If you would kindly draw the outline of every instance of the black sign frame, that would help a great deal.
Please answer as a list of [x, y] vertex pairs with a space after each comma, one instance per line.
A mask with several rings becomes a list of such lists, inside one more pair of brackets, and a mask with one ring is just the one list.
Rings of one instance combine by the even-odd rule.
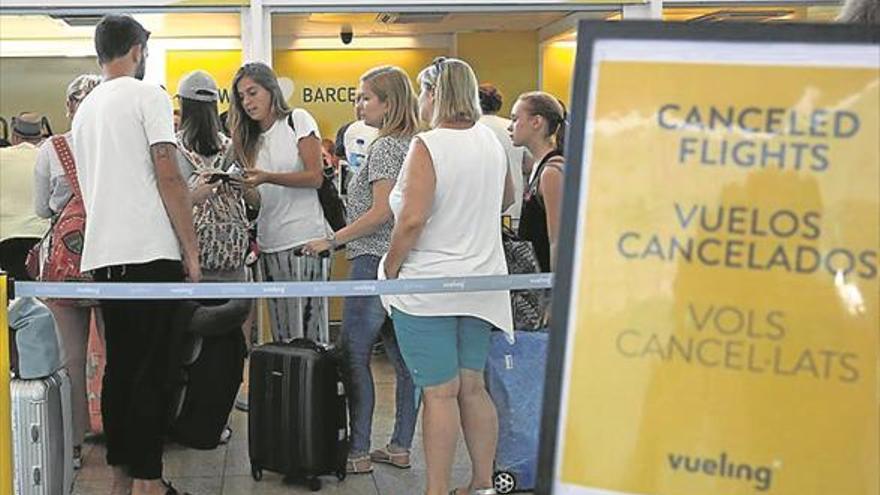
[[537, 477], [536, 495], [551, 495], [556, 481], [558, 431], [567, 355], [565, 348], [568, 340], [569, 316], [574, 278], [575, 247], [581, 194], [580, 187], [584, 173], [589, 173], [584, 166], [584, 153], [588, 144], [586, 131], [593, 64], [593, 49], [596, 42], [603, 40], [644, 40], [649, 51], [651, 41], [701, 41], [743, 43], [857, 44], [861, 45], [880, 44], [880, 26], [833, 24], [693, 24], [644, 21], [611, 22], [605, 21], [581, 21], [578, 26], [577, 52], [570, 104], [569, 126], [565, 146], [566, 170], [557, 266], [554, 282], [552, 320], [544, 393]]

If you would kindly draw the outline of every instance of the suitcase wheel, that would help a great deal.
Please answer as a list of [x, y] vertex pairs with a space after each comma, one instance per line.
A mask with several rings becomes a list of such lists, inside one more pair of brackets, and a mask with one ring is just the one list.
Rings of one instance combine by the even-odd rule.
[[314, 492], [322, 490], [322, 482], [319, 478], [315, 477], [314, 478], [310, 478], [306, 480], [307, 487]]
[[494, 487], [499, 494], [508, 494], [513, 492], [516, 487], [516, 478], [512, 473], [505, 471], [499, 471], [494, 474], [493, 479]]
[[263, 473], [262, 469], [252, 464], [251, 469], [251, 473], [254, 480], [258, 482], [262, 480], [263, 474]]
[[340, 470], [336, 472], [336, 476], [339, 481], [344, 481], [346, 477], [346, 471], [344, 470]]

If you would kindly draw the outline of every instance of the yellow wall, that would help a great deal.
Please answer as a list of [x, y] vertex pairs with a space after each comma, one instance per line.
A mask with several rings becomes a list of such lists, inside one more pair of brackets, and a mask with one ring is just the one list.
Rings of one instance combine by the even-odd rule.
[[571, 89], [575, 58], [576, 48], [574, 43], [558, 43], [546, 44], [542, 50], [542, 68], [541, 72], [542, 82], [541, 90], [548, 92], [565, 102], [566, 106], [570, 107]]
[[514, 31], [510, 32], [474, 33], [459, 34], [457, 38], [458, 57], [468, 62], [473, 68], [480, 83], [493, 83], [504, 95], [504, 103], [499, 113], [503, 116], [509, 115], [512, 104], [520, 93], [537, 90], [538, 56], [538, 40], [536, 31]]
[[397, 65], [410, 74], [415, 88], [415, 78], [420, 70], [429, 64], [437, 56], [448, 54], [442, 49], [392, 49], [387, 50], [287, 50], [274, 52], [274, 67], [279, 77], [287, 77], [294, 81], [294, 91], [290, 102], [293, 107], [302, 108], [310, 112], [318, 122], [322, 137], [334, 139], [337, 130], [344, 124], [354, 119], [353, 100], [361, 74], [374, 67], [384, 65]]
[[59, 134], [66, 132], [69, 128], [69, 122], [66, 116], [65, 93], [68, 84], [78, 75], [87, 73], [101, 74], [95, 57], [0, 57], [0, 114], [11, 124], [11, 117], [25, 111], [37, 112], [48, 117], [54, 133]]
[[229, 92], [231, 83], [234, 76], [241, 64], [241, 50], [193, 51], [185, 51], [169, 50], [166, 54], [166, 87], [171, 95], [176, 95], [179, 81], [187, 73], [196, 70], [203, 70], [209, 73], [215, 80], [220, 90], [219, 112], [228, 110], [230, 96]]

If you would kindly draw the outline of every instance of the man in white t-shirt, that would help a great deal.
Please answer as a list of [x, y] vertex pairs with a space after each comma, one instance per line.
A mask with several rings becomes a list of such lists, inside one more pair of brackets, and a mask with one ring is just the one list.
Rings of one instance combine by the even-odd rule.
[[507, 157], [509, 172], [513, 182], [515, 203], [502, 213], [511, 217], [512, 226], [515, 232], [520, 218], [523, 200], [525, 171], [532, 166], [532, 158], [524, 147], [513, 146], [508, 130], [511, 120], [496, 115], [503, 103], [503, 97], [500, 91], [494, 86], [490, 84], [481, 84], [479, 88], [479, 96], [481, 108], [483, 115], [479, 122], [490, 127], [503, 147]]
[[[81, 270], [93, 272], [97, 282], [159, 282], [200, 281], [201, 275], [187, 187], [177, 168], [171, 99], [161, 88], [143, 82], [149, 32], [130, 16], [108, 15], [96, 26], [95, 45], [105, 81], [82, 101], [72, 123], [75, 157], [87, 218]], [[176, 494], [176, 490], [162, 482], [162, 454], [166, 413], [165, 380], [169, 357], [168, 336], [177, 301], [134, 301], [106, 300], [102, 301], [107, 347], [107, 364], [102, 395], [102, 410], [107, 443], [107, 463], [114, 468], [113, 495]]]
[[369, 147], [376, 138], [378, 134], [378, 129], [370, 126], [363, 120], [358, 120], [351, 123], [347, 128], [344, 134], [343, 140], [346, 154], [346, 160], [352, 172], [355, 173], [366, 159], [367, 152]]
[[[356, 120], [348, 123], [338, 130], [336, 138], [336, 154], [342, 161], [340, 169], [348, 169], [348, 176], [353, 176], [366, 158], [367, 152], [369, 147], [378, 135], [378, 129], [365, 124], [362, 108], [359, 103], [363, 97], [359, 92], [355, 103], [355, 110]], [[341, 188], [347, 192], [347, 184], [343, 184]]]

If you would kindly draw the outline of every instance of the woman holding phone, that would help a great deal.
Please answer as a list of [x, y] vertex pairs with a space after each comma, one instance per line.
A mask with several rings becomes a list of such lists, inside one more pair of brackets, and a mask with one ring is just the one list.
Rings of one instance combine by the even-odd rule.
[[[317, 192], [323, 181], [320, 134], [315, 119], [303, 109], [291, 109], [286, 102], [274, 71], [264, 63], [252, 62], [242, 66], [233, 78], [229, 125], [232, 137], [231, 154], [245, 169], [244, 184], [258, 188], [261, 195], [261, 206], [257, 222], [257, 242], [261, 251], [260, 264], [265, 281], [324, 281], [329, 274], [322, 273], [322, 259], [308, 256], [301, 260], [302, 271], [295, 270], [295, 251], [309, 240], [326, 237], [331, 230], [325, 220]], [[316, 340], [322, 332], [320, 328], [327, 320], [327, 308], [321, 297], [303, 298], [300, 313], [296, 299], [268, 299], [274, 341], [286, 341], [302, 337]]]

